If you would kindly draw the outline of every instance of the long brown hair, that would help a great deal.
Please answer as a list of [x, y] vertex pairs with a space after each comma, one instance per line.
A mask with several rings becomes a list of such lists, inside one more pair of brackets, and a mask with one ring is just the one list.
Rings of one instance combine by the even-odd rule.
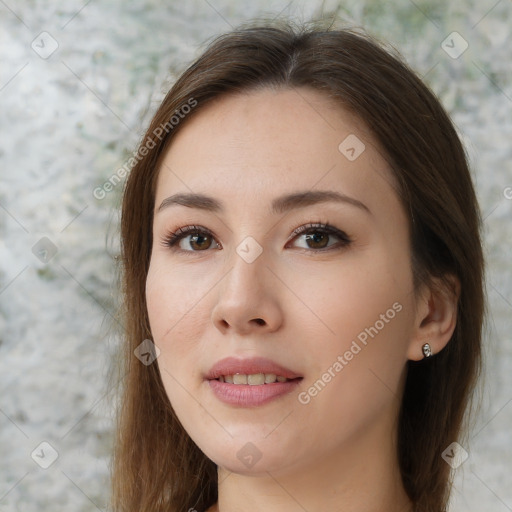
[[279, 19], [272, 22], [246, 24], [213, 40], [200, 57], [180, 76], [159, 107], [141, 143], [124, 190], [121, 225], [121, 257], [123, 277], [124, 331], [122, 364], [120, 368], [123, 383], [113, 457], [111, 504], [115, 512], [182, 512], [191, 509], [203, 512], [217, 500], [217, 466], [196, 446], [178, 420], [166, 395], [157, 364], [144, 365], [134, 354], [134, 350], [151, 335], [145, 300], [145, 286], [152, 246], [152, 224], [158, 163], [177, 132], [210, 101], [225, 94], [263, 87], [288, 88], [310, 87], [319, 91], [353, 112], [364, 121], [381, 145], [399, 184], [398, 194], [409, 216], [415, 291], [422, 284], [432, 285], [432, 277], [457, 276], [461, 284], [455, 331], [446, 348], [426, 361], [408, 362], [407, 377], [398, 423], [398, 456], [404, 487], [417, 512], [440, 512], [446, 510], [451, 486], [450, 468], [440, 455], [452, 442], [460, 439], [465, 416], [481, 368], [481, 336], [485, 310], [484, 287], [484, 266], [481, 239], [482, 222], [464, 150], [453, 125], [438, 99], [397, 54], [360, 30], [339, 29], [312, 22], [298, 27], [290, 21]]

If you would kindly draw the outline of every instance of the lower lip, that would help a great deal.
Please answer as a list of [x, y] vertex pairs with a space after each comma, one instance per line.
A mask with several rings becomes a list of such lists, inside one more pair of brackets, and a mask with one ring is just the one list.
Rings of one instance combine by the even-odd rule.
[[222, 382], [215, 380], [209, 380], [208, 382], [213, 392], [217, 397], [221, 401], [228, 404], [244, 407], [250, 407], [262, 405], [289, 393], [293, 391], [302, 379], [295, 379], [290, 381], [259, 385], [237, 384]]

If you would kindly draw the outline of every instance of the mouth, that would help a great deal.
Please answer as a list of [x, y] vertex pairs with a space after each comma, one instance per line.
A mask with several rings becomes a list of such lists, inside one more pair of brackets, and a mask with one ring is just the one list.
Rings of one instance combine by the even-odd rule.
[[257, 385], [272, 384], [276, 382], [287, 382], [295, 380], [302, 379], [302, 377], [298, 377], [294, 379], [290, 379], [283, 376], [270, 373], [242, 374], [240, 373], [236, 373], [231, 375], [222, 375], [213, 380], [239, 385], [248, 385], [253, 386]]
[[254, 385], [269, 384], [302, 378], [302, 375], [270, 359], [262, 357], [255, 357], [243, 359], [232, 357], [227, 357], [214, 364], [204, 377], [208, 380], [218, 380], [229, 383]]
[[250, 407], [259, 406], [290, 393], [303, 378], [303, 376], [271, 360], [262, 357], [246, 359], [226, 358], [216, 363], [204, 377], [216, 397], [221, 401], [227, 404], [242, 407]]

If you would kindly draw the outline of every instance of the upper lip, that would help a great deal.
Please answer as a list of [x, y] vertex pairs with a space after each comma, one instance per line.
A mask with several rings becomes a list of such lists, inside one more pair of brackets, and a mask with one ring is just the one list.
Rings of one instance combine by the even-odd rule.
[[243, 359], [232, 357], [227, 357], [215, 363], [204, 377], [209, 380], [220, 378], [220, 376], [233, 375], [237, 373], [246, 375], [262, 373], [265, 374], [275, 374], [290, 379], [294, 379], [302, 376], [287, 368], [269, 359], [262, 357], [255, 357]]

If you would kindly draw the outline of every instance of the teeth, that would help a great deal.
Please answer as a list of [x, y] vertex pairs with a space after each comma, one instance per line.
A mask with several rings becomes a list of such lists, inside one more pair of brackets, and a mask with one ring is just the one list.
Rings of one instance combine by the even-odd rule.
[[236, 384], [247, 384], [247, 375], [241, 374], [236, 374], [234, 375], [233, 376], [233, 383]]
[[285, 382], [290, 380], [282, 376], [279, 376], [275, 374], [265, 374], [261, 373], [248, 375], [236, 373], [237, 374], [220, 376], [218, 379], [221, 383], [222, 382], [237, 384], [260, 385], [265, 384], [269, 384], [277, 382]]
[[247, 383], [250, 385], [261, 385], [265, 383], [265, 376], [262, 372], [258, 374], [252, 374], [247, 376]]

